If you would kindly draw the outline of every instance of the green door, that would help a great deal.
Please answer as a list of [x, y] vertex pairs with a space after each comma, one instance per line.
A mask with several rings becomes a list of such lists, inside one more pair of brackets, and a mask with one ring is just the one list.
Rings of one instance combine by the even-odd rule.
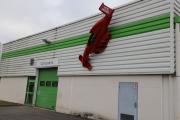
[[44, 69], [39, 69], [38, 85], [37, 94], [36, 102], [36, 106], [49, 109], [55, 109], [56, 105], [57, 90], [58, 84], [57, 68], [48, 68]]

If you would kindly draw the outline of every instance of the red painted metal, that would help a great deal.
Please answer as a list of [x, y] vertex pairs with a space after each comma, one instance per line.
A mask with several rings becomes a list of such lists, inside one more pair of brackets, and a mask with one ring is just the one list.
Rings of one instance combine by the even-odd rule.
[[89, 55], [93, 53], [98, 54], [104, 52], [104, 51], [106, 48], [111, 37], [111, 35], [109, 31], [108, 30], [108, 25], [109, 25], [112, 18], [112, 17], [114, 10], [108, 7], [103, 3], [100, 7], [99, 10], [105, 14], [105, 15], [101, 20], [97, 21], [97, 23], [91, 28], [90, 32], [91, 34], [89, 38], [88, 42], [84, 51], [83, 57], [81, 54], [79, 57], [79, 59], [82, 63], [83, 67], [86, 67], [88, 70], [92, 70], [92, 65], [89, 63], [90, 59], [89, 60]]

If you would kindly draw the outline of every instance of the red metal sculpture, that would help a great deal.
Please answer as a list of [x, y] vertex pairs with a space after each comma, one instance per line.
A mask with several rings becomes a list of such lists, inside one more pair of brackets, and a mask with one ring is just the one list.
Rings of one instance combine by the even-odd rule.
[[100, 20], [91, 28], [90, 32], [91, 34], [89, 38], [88, 42], [84, 51], [83, 57], [81, 54], [79, 57], [79, 59], [82, 63], [83, 67], [85, 67], [89, 70], [91, 70], [92, 69], [92, 65], [89, 63], [90, 59], [89, 60], [89, 55], [93, 53], [98, 54], [103, 52], [106, 48], [111, 37], [111, 35], [109, 31], [108, 30], [108, 25], [109, 25], [112, 18], [112, 17], [114, 10], [110, 8], [103, 4], [102, 4], [99, 9], [99, 10], [105, 14], [105, 16]]

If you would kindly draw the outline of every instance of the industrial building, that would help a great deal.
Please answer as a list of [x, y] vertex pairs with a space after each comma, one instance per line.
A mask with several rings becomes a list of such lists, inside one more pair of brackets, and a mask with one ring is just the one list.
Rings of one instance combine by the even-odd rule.
[[[104, 14], [99, 14], [92, 16], [40, 33], [3, 44], [1, 61], [0, 62], [0, 100], [4, 100], [54, 110], [58, 112], [71, 114], [76, 113], [90, 113], [101, 116], [107, 119], [112, 120], [180, 120], [180, 0], [138, 0], [116, 8], [109, 28], [112, 38], [105, 51], [101, 54], [91, 56], [91, 62], [93, 66], [92, 72], [83, 67], [78, 57], [83, 52], [89, 36], [89, 30]], [[43, 41], [48, 39], [50, 45]]]

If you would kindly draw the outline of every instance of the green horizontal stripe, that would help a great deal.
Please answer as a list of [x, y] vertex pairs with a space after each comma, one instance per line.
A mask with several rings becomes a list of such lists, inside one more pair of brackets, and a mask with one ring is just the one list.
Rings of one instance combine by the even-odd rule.
[[170, 18], [170, 14], [168, 12], [167, 14], [159, 15], [161, 16], [156, 16], [152, 17], [137, 21], [129, 23], [115, 27], [110, 28], [111, 31], [119, 29], [126, 28], [134, 26], [136, 26], [148, 23], [163, 19]]
[[[170, 14], [168, 13], [169, 14], [164, 14], [162, 15], [149, 18], [148, 18], [134, 22], [114, 27], [109, 28], [109, 32], [110, 31], [112, 35], [112, 39], [124, 37], [134, 35], [157, 30], [169, 28], [170, 26]], [[17, 50], [3, 53], [2, 56], [2, 58], [8, 58], [21, 56], [33, 54], [38, 53], [55, 50], [60, 49], [68, 48], [71, 47], [86, 44], [90, 34], [89, 33], [65, 39], [62, 39], [52, 43], [53, 44], [48, 45], [42, 44], [44, 45], [39, 45], [27, 48]]]
[[[43, 52], [59, 49], [61, 49], [68, 45], [79, 44], [86, 44], [81, 41], [84, 41], [85, 42], [89, 35], [84, 35], [82, 36], [78, 39], [66, 40], [67, 41], [62, 40], [64, 41], [57, 43], [59, 42], [53, 43], [50, 45], [43, 45], [37, 46], [30, 48], [26, 48], [19, 50], [11, 52], [6, 53], [7, 56], [14, 56], [12, 57], [17, 56], [27, 55], [35, 53]], [[17, 54], [12, 53], [14, 52]]]

